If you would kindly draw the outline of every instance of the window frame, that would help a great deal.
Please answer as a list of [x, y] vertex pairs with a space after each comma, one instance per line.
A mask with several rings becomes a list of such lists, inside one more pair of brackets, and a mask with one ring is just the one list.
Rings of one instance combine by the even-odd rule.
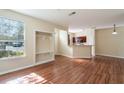
[[24, 40], [24, 44], [23, 55], [18, 56], [14, 56], [8, 57], [10, 56], [6, 57], [0, 58], [0, 61], [8, 60], [11, 59], [9, 60], [14, 59], [18, 59], [26, 57], [26, 37], [25, 33], [26, 35], [25, 26], [26, 28], [25, 23], [24, 21], [20, 21], [19, 19], [10, 18], [8, 17], [0, 16], [0, 17], [5, 18], [10, 20], [17, 21], [23, 23], [24, 30], [23, 31]]

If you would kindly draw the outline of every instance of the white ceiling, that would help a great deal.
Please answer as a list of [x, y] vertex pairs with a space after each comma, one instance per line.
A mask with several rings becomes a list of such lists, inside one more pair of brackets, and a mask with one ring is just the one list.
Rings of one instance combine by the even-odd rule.
[[[98, 27], [113, 26], [113, 24], [119, 25], [123, 25], [124, 23], [124, 9], [109, 9], [105, 10], [101, 9], [89, 9], [91, 10], [85, 9], [77, 9], [79, 10], [73, 9], [70, 10], [66, 9], [24, 9], [26, 10], [11, 9], [14, 11], [27, 15], [38, 18], [44, 20], [48, 21], [52, 23], [68, 27], [75, 28], [81, 28], [94, 27]], [[71, 12], [72, 12], [75, 11], [76, 13], [75, 15], [69, 16], [67, 15]]]

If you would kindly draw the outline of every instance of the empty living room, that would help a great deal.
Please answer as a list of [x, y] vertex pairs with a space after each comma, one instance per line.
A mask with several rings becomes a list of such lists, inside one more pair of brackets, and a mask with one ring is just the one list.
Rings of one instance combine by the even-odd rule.
[[124, 84], [124, 9], [0, 9], [0, 84]]

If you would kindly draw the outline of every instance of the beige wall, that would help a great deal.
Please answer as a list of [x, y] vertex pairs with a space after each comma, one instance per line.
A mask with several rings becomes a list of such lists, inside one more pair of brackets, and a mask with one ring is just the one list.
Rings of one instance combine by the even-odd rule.
[[124, 57], [124, 27], [117, 27], [116, 30], [118, 33], [117, 35], [112, 35], [113, 28], [101, 29], [99, 29], [95, 31], [95, 34], [96, 38], [95, 36], [96, 48], [96, 55], [103, 55], [107, 56], [120, 57]]
[[23, 15], [9, 10], [0, 10], [0, 16], [2, 16], [12, 19], [23, 21], [25, 24], [25, 48], [26, 56], [19, 58], [10, 59], [8, 60], [9, 59], [4, 60], [0, 60], [0, 74], [15, 70], [20, 68], [24, 68], [22, 67], [33, 65], [35, 60], [35, 41], [34, 37], [35, 39], [34, 31], [35, 29], [47, 31], [54, 31], [55, 27], [56, 28], [67, 30], [67, 28], [53, 24], [37, 19], [32, 17]]

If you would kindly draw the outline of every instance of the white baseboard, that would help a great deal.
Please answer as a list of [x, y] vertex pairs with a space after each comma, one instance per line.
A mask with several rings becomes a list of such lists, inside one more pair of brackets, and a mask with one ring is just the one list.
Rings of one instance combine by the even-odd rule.
[[0, 76], [1, 75], [12, 72], [17, 71], [28, 68], [42, 64], [47, 63], [55, 60], [53, 59], [44, 61], [36, 63], [35, 63], [31, 65], [26, 66], [14, 69], [2, 72], [0, 72]]
[[59, 55], [71, 58], [74, 58], [72, 56], [63, 54], [59, 54]]
[[93, 57], [76, 57], [68, 55], [63, 54], [59, 54], [59, 55], [71, 58], [88, 58], [88, 59]]
[[38, 65], [46, 63], [48, 63], [55, 60], [56, 59], [50, 59], [48, 60], [42, 61], [35, 63], [35, 66]]
[[105, 56], [118, 58], [124, 58], [124, 57], [120, 56], [116, 56], [104, 54], [97, 54], [95, 55]]
[[75, 58], [83, 58], [86, 59], [84, 58], [89, 59], [93, 57], [72, 57]]

